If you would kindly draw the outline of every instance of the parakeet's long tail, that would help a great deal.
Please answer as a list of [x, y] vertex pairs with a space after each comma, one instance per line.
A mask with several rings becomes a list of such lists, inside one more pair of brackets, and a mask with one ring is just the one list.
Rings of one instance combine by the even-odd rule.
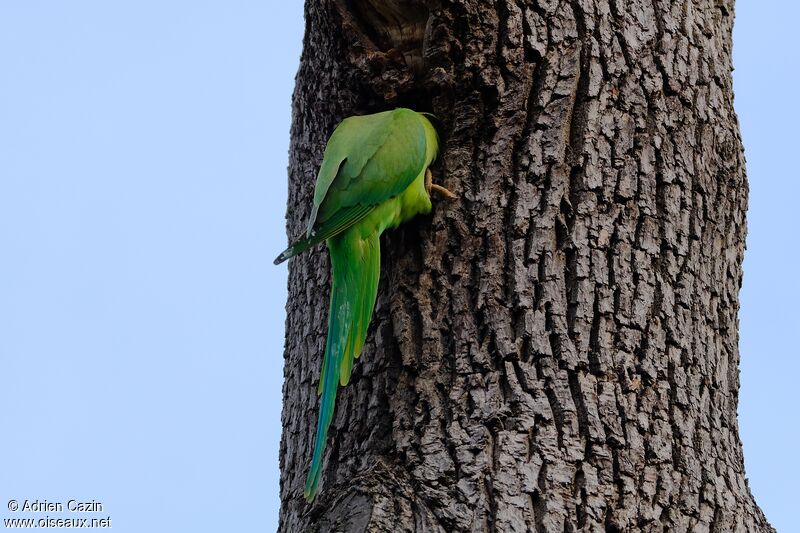
[[333, 417], [336, 394], [339, 384], [346, 385], [349, 381], [354, 359], [361, 354], [376, 298], [380, 268], [379, 238], [376, 233], [362, 240], [357, 231], [345, 233], [328, 241], [332, 270], [332, 282], [327, 341], [319, 383], [320, 407], [313, 457], [304, 492], [305, 498], [309, 501], [313, 500], [317, 492], [322, 470], [322, 459], [326, 444], [328, 430]]

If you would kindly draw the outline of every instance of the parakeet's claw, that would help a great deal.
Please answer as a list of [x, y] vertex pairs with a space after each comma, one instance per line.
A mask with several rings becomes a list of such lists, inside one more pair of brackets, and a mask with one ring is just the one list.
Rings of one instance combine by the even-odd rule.
[[425, 176], [425, 188], [429, 195], [433, 190], [443, 197], [448, 200], [454, 200], [458, 198], [458, 196], [444, 187], [437, 184], [432, 184], [432, 174], [430, 169], [426, 169]]
[[436, 184], [431, 184], [431, 190], [436, 192], [443, 197], [448, 200], [454, 200], [458, 198], [458, 196], [452, 192], [445, 188], [441, 186]]

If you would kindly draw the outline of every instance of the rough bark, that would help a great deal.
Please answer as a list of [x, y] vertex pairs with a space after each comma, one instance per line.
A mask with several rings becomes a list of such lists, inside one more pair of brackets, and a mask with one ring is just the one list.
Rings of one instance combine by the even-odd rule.
[[771, 531], [747, 486], [737, 425], [738, 369], [738, 314], [747, 196], [743, 151], [732, 100], [731, 63], [732, 0], [441, 0], [308, 0], [306, 7], [306, 35], [294, 100], [287, 229], [291, 238], [302, 234], [324, 143], [342, 117], [404, 106], [436, 113], [444, 146], [433, 175], [461, 197], [457, 203], [436, 203], [433, 213], [384, 236], [378, 304], [364, 353], [355, 365], [351, 384], [340, 390], [326, 458], [320, 497], [310, 506], [302, 498], [317, 413], [316, 389], [326, 330], [329, 279], [328, 254], [322, 246], [290, 263], [281, 457], [281, 531], [696, 531]]

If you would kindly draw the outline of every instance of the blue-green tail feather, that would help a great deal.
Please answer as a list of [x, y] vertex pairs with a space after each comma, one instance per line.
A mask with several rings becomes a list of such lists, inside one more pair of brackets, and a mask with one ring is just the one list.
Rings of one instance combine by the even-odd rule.
[[338, 383], [339, 369], [341, 358], [333, 354], [341, 350], [344, 343], [340, 339], [344, 329], [339, 311], [342, 307], [340, 303], [344, 292], [334, 284], [331, 296], [328, 336], [320, 379], [320, 408], [316, 432], [316, 437], [312, 461], [304, 492], [305, 497], [309, 502], [315, 497], [322, 472], [322, 458], [326, 445], [328, 429], [332, 420]]
[[317, 492], [322, 472], [322, 461], [327, 439], [327, 433], [334, 414], [336, 393], [340, 383], [344, 385], [349, 381], [353, 358], [360, 355], [376, 298], [380, 264], [379, 236], [375, 235], [363, 240], [356, 235], [346, 233], [328, 241], [332, 271], [332, 283], [328, 325], [328, 334], [319, 385], [320, 405], [313, 456], [304, 491], [305, 498], [309, 501], [313, 500]]

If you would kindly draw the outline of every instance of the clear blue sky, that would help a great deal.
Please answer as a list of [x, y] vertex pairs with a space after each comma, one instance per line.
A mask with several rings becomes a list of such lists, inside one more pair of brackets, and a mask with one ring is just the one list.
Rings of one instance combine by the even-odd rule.
[[[100, 500], [109, 515], [116, 533], [163, 532], [271, 531], [277, 526], [278, 464], [286, 267], [272, 267], [271, 260], [285, 243], [284, 223], [290, 99], [299, 58], [303, 27], [301, 2], [225, 1], [0, 1], [0, 406], [0, 519], [23, 515], [6, 510], [8, 499]], [[794, 2], [739, 0], [735, 35], [736, 101], [745, 140], [751, 188], [750, 226], [742, 301], [742, 387], [739, 412], [748, 473], [754, 493], [773, 524], [785, 531], [797, 526], [794, 492], [800, 469], [795, 458], [800, 422], [797, 411], [799, 363], [794, 333], [800, 330], [796, 205], [800, 192], [796, 161], [799, 117], [796, 99], [800, 68], [796, 38], [800, 10]]]

